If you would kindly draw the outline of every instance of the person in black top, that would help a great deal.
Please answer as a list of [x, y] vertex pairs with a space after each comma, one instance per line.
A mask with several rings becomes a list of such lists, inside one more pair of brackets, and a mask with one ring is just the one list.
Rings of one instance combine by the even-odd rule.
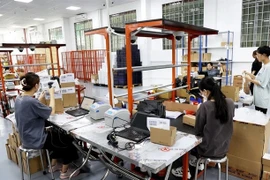
[[[260, 70], [262, 66], [262, 62], [259, 62], [256, 55], [257, 55], [257, 50], [255, 50], [252, 55], [255, 60], [254, 61], [252, 64], [251, 71], [252, 74], [256, 76]], [[252, 95], [253, 95], [253, 91], [254, 85], [252, 82], [250, 85], [250, 90]]]

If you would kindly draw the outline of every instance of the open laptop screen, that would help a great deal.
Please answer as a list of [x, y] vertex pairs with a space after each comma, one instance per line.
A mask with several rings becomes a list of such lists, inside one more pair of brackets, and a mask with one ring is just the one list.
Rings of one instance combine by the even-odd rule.
[[89, 110], [90, 106], [94, 103], [95, 100], [89, 97], [86, 97], [86, 95], [83, 99], [81, 106], [82, 109]]
[[147, 117], [158, 117], [155, 115], [149, 114], [142, 112], [137, 112], [134, 116], [132, 122], [131, 121], [131, 126], [134, 127], [144, 130], [149, 131], [147, 127]]

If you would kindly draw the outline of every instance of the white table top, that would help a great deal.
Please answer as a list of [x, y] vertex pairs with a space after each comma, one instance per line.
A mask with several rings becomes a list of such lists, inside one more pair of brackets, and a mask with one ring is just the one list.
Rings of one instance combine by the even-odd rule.
[[[124, 160], [139, 166], [147, 169], [154, 173], [156, 173], [163, 169], [201, 143], [202, 139], [195, 136], [184, 133], [177, 131], [176, 143], [172, 147], [168, 147], [161, 145], [151, 143], [149, 140], [135, 146], [135, 149], [130, 151], [125, 150], [121, 151], [113, 147], [108, 144], [107, 136], [112, 130], [112, 128], [105, 125], [105, 121], [101, 121], [75, 130], [71, 132], [75, 137], [88, 143], [104, 151], [112, 154]], [[120, 148], [124, 148], [126, 143], [131, 141], [123, 138], [117, 137], [118, 144]]]

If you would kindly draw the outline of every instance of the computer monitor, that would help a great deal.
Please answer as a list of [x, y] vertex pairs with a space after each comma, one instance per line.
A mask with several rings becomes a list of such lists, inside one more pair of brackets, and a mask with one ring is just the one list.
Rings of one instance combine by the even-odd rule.
[[150, 114], [142, 112], [136, 112], [138, 113], [134, 114], [133, 119], [131, 123], [131, 126], [137, 128], [147, 131], [149, 131], [147, 127], [147, 117], [159, 117], [153, 114]]

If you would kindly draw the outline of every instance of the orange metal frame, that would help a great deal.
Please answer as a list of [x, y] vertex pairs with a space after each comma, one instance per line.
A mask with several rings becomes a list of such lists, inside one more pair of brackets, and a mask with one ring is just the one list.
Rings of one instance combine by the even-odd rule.
[[[139, 28], [149, 27], [169, 30], [172, 31], [183, 31], [189, 34], [188, 37], [188, 72], [187, 76], [188, 82], [187, 81], [189, 90], [190, 88], [190, 77], [191, 65], [190, 67], [191, 61], [191, 43], [192, 39], [199, 36], [199, 35], [208, 34], [217, 34], [217, 31], [202, 32], [201, 33], [199, 28], [196, 28], [199, 30], [189, 29], [188, 25], [181, 24], [183, 25], [181, 27], [173, 26], [166, 25], [162, 19], [158, 19], [160, 20], [156, 20], [141, 22], [130, 23], [125, 25], [126, 41], [126, 56], [128, 87], [128, 108], [130, 112], [132, 112], [133, 106], [133, 96], [132, 75], [132, 57], [131, 42], [131, 38], [132, 32], [136, 31]], [[186, 153], [183, 157], [183, 179], [186, 180], [188, 179], [188, 153]], [[172, 40], [172, 64], [175, 65], [176, 61], [176, 41], [173, 35], [168, 38], [168, 39]], [[172, 80], [173, 88], [175, 88], [175, 84], [176, 70], [174, 66], [172, 69]], [[172, 91], [172, 100], [175, 101], [175, 91]]]
[[112, 76], [111, 78], [111, 65], [110, 61], [111, 63], [110, 54], [110, 42], [109, 35], [107, 31], [107, 28], [100, 28], [102, 29], [93, 30], [95, 31], [86, 32], [85, 35], [90, 35], [99, 34], [103, 36], [104, 36], [106, 43], [106, 50], [107, 64], [108, 80], [108, 85], [109, 97], [109, 101], [111, 106], [114, 106], [113, 101], [113, 97], [114, 99], [112, 92], [113, 84], [112, 86], [111, 80]]
[[[49, 48], [50, 50], [51, 64], [52, 62], [53, 63], [52, 47], [56, 47], [57, 52], [56, 59], [58, 71], [58, 74], [60, 77], [61, 73], [60, 68], [60, 64], [59, 60], [58, 51], [60, 47], [65, 46], [65, 44], [28, 44], [6, 43], [2, 43], [1, 49], [2, 48], [16, 48], [20, 47], [25, 48], [29, 48], [30, 46], [34, 46], [36, 48]], [[0, 64], [0, 74], [2, 84], [5, 101], [7, 103], [8, 103], [7, 100], [5, 93], [6, 93], [5, 84], [5, 82], [3, 76], [3, 68], [1, 62]], [[54, 77], [54, 65], [52, 64], [52, 74]], [[7, 50], [0, 50], [0, 52], [10, 52]], [[9, 57], [11, 58], [11, 53], [9, 53]], [[10, 59], [10, 62], [12, 62], [12, 59]], [[9, 111], [6, 112], [9, 114]], [[27, 55], [28, 57], [28, 52]], [[2, 95], [1, 93], [1, 95], [0, 98]]]

